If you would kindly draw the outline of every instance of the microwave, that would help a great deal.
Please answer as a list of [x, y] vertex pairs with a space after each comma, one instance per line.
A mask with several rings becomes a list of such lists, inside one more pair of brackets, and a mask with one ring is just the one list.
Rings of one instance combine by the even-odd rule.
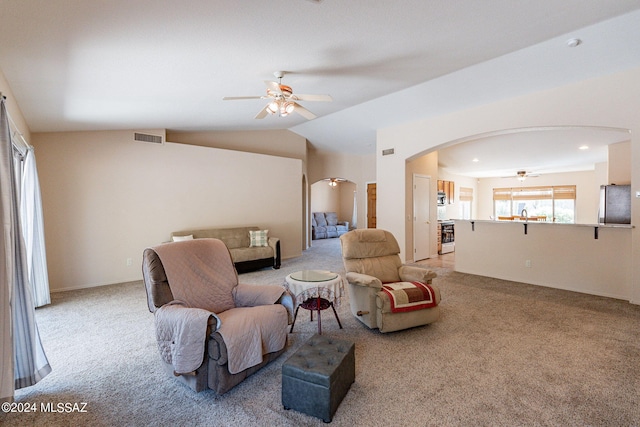
[[444, 192], [439, 191], [437, 194], [437, 203], [440, 207], [441, 206], [446, 204], [446, 193]]

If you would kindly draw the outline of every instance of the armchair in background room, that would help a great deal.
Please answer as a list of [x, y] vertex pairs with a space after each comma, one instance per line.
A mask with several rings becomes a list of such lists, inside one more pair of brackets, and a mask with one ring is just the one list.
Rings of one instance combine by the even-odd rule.
[[400, 250], [395, 238], [389, 231], [377, 229], [355, 229], [341, 236], [342, 253], [348, 284], [349, 298], [351, 310], [355, 317], [370, 328], [378, 328], [380, 332], [390, 332], [428, 324], [437, 321], [440, 315], [439, 303], [441, 298], [439, 289], [431, 283], [436, 276], [435, 272], [421, 267], [403, 265], [399, 256]]
[[287, 327], [292, 321], [293, 299], [282, 285], [246, 285], [238, 283], [238, 278], [229, 250], [220, 239], [206, 238], [167, 243], [145, 250], [143, 256], [143, 274], [149, 309], [155, 316], [156, 338], [164, 367], [167, 372], [197, 392], [210, 388], [219, 394], [223, 394], [284, 352], [287, 344]]

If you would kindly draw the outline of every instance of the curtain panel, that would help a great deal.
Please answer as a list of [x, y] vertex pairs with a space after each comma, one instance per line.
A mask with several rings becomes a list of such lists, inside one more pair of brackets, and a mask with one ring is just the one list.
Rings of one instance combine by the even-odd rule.
[[0, 369], [0, 399], [5, 400], [12, 399], [14, 390], [35, 384], [50, 372], [51, 368], [42, 347], [35, 319], [35, 311], [33, 303], [31, 286], [29, 280], [25, 246], [19, 216], [18, 189], [8, 116], [4, 99], [0, 97], [0, 218], [2, 225], [2, 233], [0, 237], [0, 287], [0, 309], [2, 320], [0, 327], [0, 338], [2, 346], [2, 357]]
[[38, 307], [51, 303], [50, 296], [44, 234], [44, 223], [40, 190], [35, 155], [33, 148], [29, 147], [24, 155], [21, 163], [22, 169], [21, 179], [20, 206], [21, 224], [25, 243], [29, 277], [33, 293], [34, 306]]

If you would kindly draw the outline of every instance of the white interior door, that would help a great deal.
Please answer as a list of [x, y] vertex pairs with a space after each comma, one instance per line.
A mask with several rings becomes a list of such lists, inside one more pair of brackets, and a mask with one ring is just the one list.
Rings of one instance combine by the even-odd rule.
[[413, 222], [414, 261], [425, 259], [430, 256], [430, 229], [431, 225], [430, 220], [430, 205], [431, 201], [430, 186], [430, 177], [427, 176], [414, 174], [413, 179], [413, 201], [414, 213]]

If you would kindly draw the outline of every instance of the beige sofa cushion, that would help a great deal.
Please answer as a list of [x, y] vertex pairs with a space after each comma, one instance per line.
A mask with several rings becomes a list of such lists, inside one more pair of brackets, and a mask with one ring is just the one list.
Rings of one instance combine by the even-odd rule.
[[172, 233], [172, 236], [180, 236], [193, 235], [193, 238], [197, 239], [208, 238], [216, 238], [222, 240], [229, 249], [240, 248], [248, 248], [250, 244], [249, 230], [260, 230], [260, 227], [243, 227], [227, 228], [213, 229], [189, 230]]
[[236, 262], [251, 261], [257, 259], [269, 258], [274, 256], [273, 249], [268, 246], [266, 247], [256, 247], [236, 248], [230, 249], [231, 256], [235, 263]]

